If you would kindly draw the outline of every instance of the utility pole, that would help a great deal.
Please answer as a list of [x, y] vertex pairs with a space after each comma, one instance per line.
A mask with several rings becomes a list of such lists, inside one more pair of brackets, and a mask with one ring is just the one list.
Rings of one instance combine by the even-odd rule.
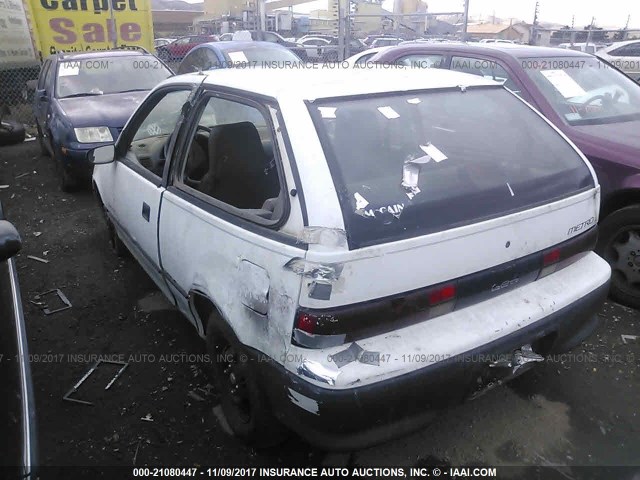
[[462, 37], [462, 41], [467, 41], [468, 17], [469, 19], [469, 4], [470, 0], [464, 0], [464, 11], [463, 26]]
[[536, 45], [537, 43], [538, 18], [539, 14], [539, 1], [537, 1], [535, 6], [534, 17], [531, 32], [531, 37], [529, 40], [529, 44], [532, 45]]
[[595, 17], [592, 17], [592, 19], [591, 23], [589, 27], [589, 31], [587, 37], [586, 44], [589, 45], [592, 37], [592, 32], [594, 25], [595, 21]]
[[257, 17], [258, 15], [257, 29], [260, 33], [266, 30], [266, 0], [257, 0], [256, 7], [257, 5]]

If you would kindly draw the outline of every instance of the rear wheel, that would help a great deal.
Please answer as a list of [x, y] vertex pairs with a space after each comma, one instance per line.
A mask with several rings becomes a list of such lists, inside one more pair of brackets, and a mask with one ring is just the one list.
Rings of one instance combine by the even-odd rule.
[[640, 205], [635, 205], [617, 210], [606, 217], [600, 224], [597, 251], [612, 267], [612, 277], [610, 294], [613, 299], [625, 305], [635, 308], [640, 309]]
[[207, 350], [211, 358], [210, 373], [220, 400], [221, 407], [227, 421], [233, 433], [243, 441], [257, 447], [266, 447], [276, 445], [282, 442], [285, 437], [285, 429], [272, 414], [266, 397], [259, 385], [254, 368], [241, 344], [234, 339], [230, 339], [219, 331], [217, 327], [218, 316], [215, 311], [210, 317], [207, 330]]

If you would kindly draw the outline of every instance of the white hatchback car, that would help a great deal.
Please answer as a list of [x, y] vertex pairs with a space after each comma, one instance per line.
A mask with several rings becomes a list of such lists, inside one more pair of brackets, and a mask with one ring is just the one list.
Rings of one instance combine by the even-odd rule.
[[596, 52], [595, 55], [602, 59], [607, 61], [622, 71], [634, 80], [640, 83], [640, 40], [635, 39], [622, 42], [617, 42]]
[[115, 145], [94, 150], [94, 187], [119, 251], [124, 243], [165, 294], [206, 339], [211, 357], [211, 370], [226, 419], [237, 436], [260, 445], [276, 441], [282, 423], [314, 443], [330, 449], [349, 449], [377, 442], [419, 427], [441, 407], [474, 397], [519, 374], [548, 354], [568, 350], [586, 338], [597, 325], [596, 311], [607, 295], [611, 267], [593, 252], [599, 208], [599, 185], [590, 164], [562, 133], [518, 97], [495, 83], [478, 77], [442, 70], [395, 69], [370, 72], [349, 70], [266, 70], [250, 75], [241, 70], [217, 71], [215, 75], [191, 74], [169, 78], [152, 91], [127, 124]]

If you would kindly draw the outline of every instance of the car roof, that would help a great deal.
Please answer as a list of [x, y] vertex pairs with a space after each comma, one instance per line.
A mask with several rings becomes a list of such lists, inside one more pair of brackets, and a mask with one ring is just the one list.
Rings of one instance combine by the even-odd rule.
[[630, 40], [615, 42], [608, 46], [603, 49], [605, 50], [612, 50], [626, 45], [640, 42], [640, 39], [636, 39], [634, 40]]
[[133, 50], [101, 50], [103, 51], [80, 52], [74, 52], [68, 53], [60, 52], [49, 57], [57, 57], [61, 60], [80, 60], [110, 57], [128, 57], [144, 55], [152, 55], [148, 52]]
[[216, 42], [208, 42], [197, 46], [193, 50], [202, 48], [217, 49], [222, 51], [249, 48], [261, 47], [273, 49], [287, 49], [281, 45], [272, 42], [260, 41], [238, 41], [230, 40], [232, 41]]
[[177, 83], [191, 82], [240, 90], [277, 99], [315, 100], [320, 98], [339, 97], [435, 89], [452, 88], [462, 86], [491, 86], [502, 87], [499, 83], [478, 76], [441, 69], [415, 69], [399, 67], [384, 67], [372, 75], [370, 71], [349, 68], [341, 69], [325, 69], [319, 68], [259, 68], [259, 75], [248, 75], [244, 69], [235, 68], [215, 70], [215, 74], [205, 73], [206, 77], [203, 82], [202, 74], [192, 74], [178, 75], [165, 80], [161, 85]]
[[420, 43], [400, 45], [387, 52], [405, 50], [410, 53], [413, 50], [441, 50], [445, 49], [454, 51], [458, 50], [461, 52], [481, 54], [492, 53], [496, 53], [517, 58], [546, 57], [565, 57], [569, 56], [584, 57], [592, 57], [589, 54], [575, 50], [536, 46], [502, 43], [470, 43], [456, 42], [431, 44], [427, 42], [420, 42]]

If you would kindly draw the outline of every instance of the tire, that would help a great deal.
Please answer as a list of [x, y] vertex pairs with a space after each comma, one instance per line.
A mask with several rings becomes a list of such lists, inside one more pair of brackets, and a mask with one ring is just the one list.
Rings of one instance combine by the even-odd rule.
[[37, 126], [38, 142], [40, 149], [41, 155], [44, 156], [50, 156], [50, 153], [45, 143], [43, 134], [41, 129], [39, 125], [35, 125]]
[[119, 236], [113, 224], [107, 219], [107, 224], [109, 235], [109, 240], [111, 247], [113, 251], [117, 257], [122, 258], [127, 257], [129, 252], [126, 246], [122, 241]]
[[24, 142], [25, 137], [25, 130], [23, 125], [19, 122], [12, 120], [2, 120], [0, 124], [0, 146], [4, 146], [16, 144]]
[[227, 421], [234, 435], [246, 443], [257, 448], [264, 448], [280, 444], [286, 437], [286, 430], [274, 416], [270, 408], [269, 403], [257, 380], [257, 374], [243, 347], [236, 339], [222, 333], [218, 326], [220, 318], [215, 310], [209, 317], [206, 337], [207, 351], [211, 358], [209, 372], [219, 397], [221, 407]]
[[617, 210], [607, 216], [600, 222], [598, 243], [596, 249], [597, 253], [605, 259], [612, 267], [612, 275], [610, 296], [616, 301], [632, 308], [640, 309], [640, 205], [634, 205]]
[[69, 172], [64, 167], [58, 153], [54, 145], [53, 150], [53, 157], [55, 164], [56, 169], [59, 179], [59, 186], [62, 191], [68, 193], [75, 191], [78, 187], [78, 183], [76, 178]]

